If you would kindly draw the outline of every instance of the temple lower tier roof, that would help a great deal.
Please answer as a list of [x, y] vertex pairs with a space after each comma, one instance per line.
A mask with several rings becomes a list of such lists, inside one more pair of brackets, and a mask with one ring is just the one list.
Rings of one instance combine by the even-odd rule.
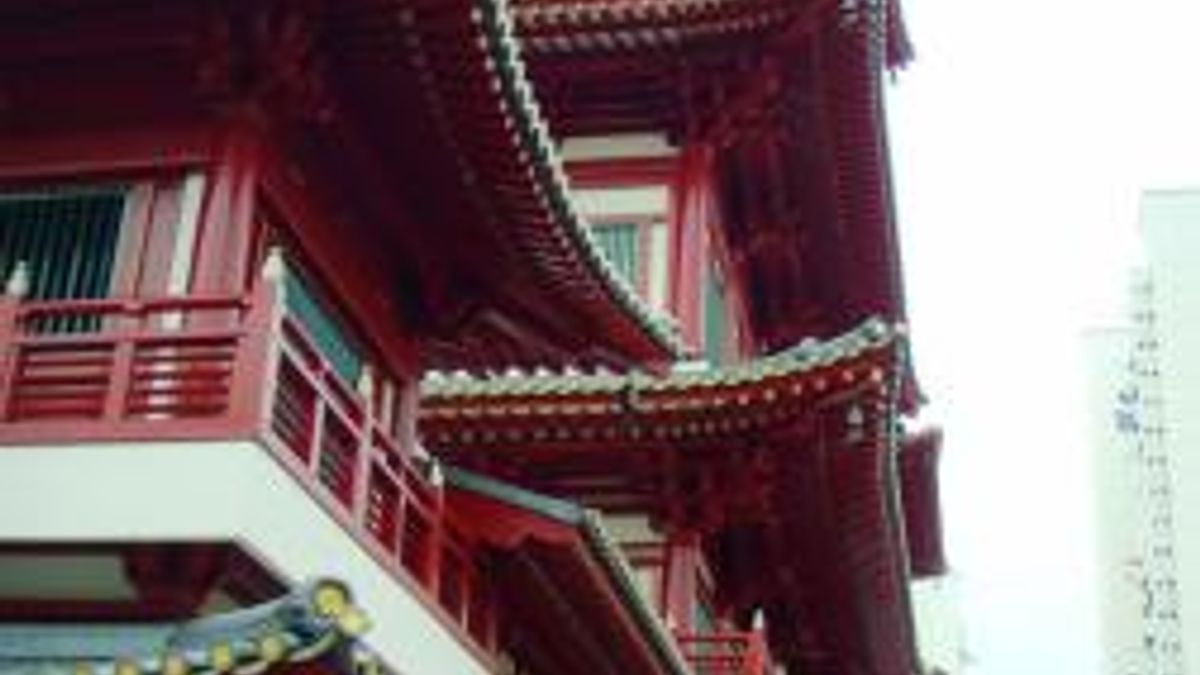
[[902, 328], [874, 319], [830, 340], [808, 340], [768, 357], [727, 368], [654, 377], [640, 373], [525, 373], [487, 379], [443, 375], [425, 382], [421, 430], [426, 447], [445, 461], [545, 494], [577, 501], [610, 513], [643, 514], [664, 531], [697, 533], [705, 544], [723, 600], [741, 617], [765, 607], [774, 650], [793, 672], [842, 672], [850, 663], [865, 661], [877, 666], [910, 662], [914, 648], [908, 626], [907, 581], [942, 570], [934, 462], [923, 437], [905, 438], [899, 421], [905, 338]]
[[[828, 340], [808, 339], [775, 354], [724, 368], [680, 369], [661, 377], [638, 373], [619, 374], [607, 372], [513, 372], [496, 377], [482, 378], [464, 375], [435, 374], [424, 381], [422, 388], [426, 416], [435, 418], [453, 414], [452, 409], [473, 405], [489, 408], [517, 405], [518, 401], [538, 402], [547, 405], [528, 412], [554, 412], [570, 414], [576, 410], [568, 404], [576, 397], [619, 396], [637, 398], [642, 394], [681, 398], [703, 395], [717, 396], [734, 393], [744, 387], [790, 384], [786, 392], [801, 393], [806, 383], [816, 387], [822, 376], [840, 369], [844, 378], [861, 362], [888, 355], [903, 334], [903, 329], [871, 318], [849, 332]], [[884, 376], [881, 362], [866, 373], [877, 380]]]

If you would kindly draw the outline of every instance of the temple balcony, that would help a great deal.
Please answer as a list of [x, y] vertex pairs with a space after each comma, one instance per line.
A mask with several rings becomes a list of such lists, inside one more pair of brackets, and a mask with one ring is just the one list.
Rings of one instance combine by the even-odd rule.
[[387, 660], [400, 668], [413, 661], [412, 635], [433, 646], [447, 672], [483, 672], [489, 670], [496, 629], [495, 604], [481, 583], [477, 557], [444, 505], [438, 470], [414, 457], [411, 437], [365, 383], [352, 387], [286, 304], [285, 274], [278, 265], [245, 294], [144, 299], [23, 300], [18, 278], [0, 298], [0, 468], [10, 481], [0, 506], [5, 513], [37, 513], [37, 518], [8, 518], [0, 526], [0, 539], [50, 545], [73, 542], [236, 541], [290, 579], [333, 573], [362, 591]]
[[[22, 487], [0, 498], [5, 513], [39, 512], [37, 519], [5, 521], [0, 539], [53, 545], [77, 542], [236, 541], [291, 579], [334, 573], [357, 587], [383, 639], [421, 617], [427, 639], [444, 643], [448, 665], [493, 668], [501, 622], [476, 523], [452, 508], [440, 470], [423, 458], [395, 405], [382, 405], [369, 373], [351, 385], [329, 351], [288, 305], [286, 272], [269, 263], [252, 289], [244, 294], [137, 299], [23, 300], [19, 280], [0, 299], [0, 464]], [[670, 631], [680, 665], [696, 675], [765, 675], [770, 663], [762, 633], [689, 629]], [[410, 655], [379, 648], [390, 663], [403, 664]], [[72, 495], [69, 500], [44, 503], [51, 494]], [[663, 616], [662, 625], [679, 625]]]

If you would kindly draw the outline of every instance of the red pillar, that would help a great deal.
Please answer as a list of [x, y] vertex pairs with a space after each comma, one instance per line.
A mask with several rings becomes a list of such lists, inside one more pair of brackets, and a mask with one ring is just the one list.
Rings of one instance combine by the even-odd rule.
[[690, 349], [700, 350], [703, 342], [703, 285], [708, 264], [707, 231], [712, 226], [715, 214], [712, 168], [712, 149], [706, 144], [688, 144], [682, 151], [680, 161], [680, 175], [671, 214], [674, 237], [671, 264], [670, 307], [680, 323], [683, 340]]
[[667, 541], [669, 552], [667, 558], [665, 589], [666, 615], [673, 618], [673, 627], [676, 631], [690, 632], [695, 629], [693, 620], [698, 591], [697, 584], [699, 538], [697, 534], [687, 532], [670, 535]]
[[11, 383], [16, 365], [16, 349], [14, 344], [17, 337], [17, 316], [21, 298], [7, 293], [0, 287], [0, 422], [8, 416], [9, 399]]
[[209, 172], [194, 261], [191, 286], [194, 293], [230, 293], [242, 291], [244, 280], [248, 278], [253, 232], [253, 221], [258, 183], [262, 162], [262, 151], [254, 130], [243, 124], [232, 123], [217, 135], [214, 163]]

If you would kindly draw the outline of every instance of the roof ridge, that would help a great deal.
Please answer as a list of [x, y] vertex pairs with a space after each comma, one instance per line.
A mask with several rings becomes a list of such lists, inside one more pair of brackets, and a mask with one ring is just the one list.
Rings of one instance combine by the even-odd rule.
[[481, 397], [550, 396], [572, 393], [578, 394], [676, 390], [700, 387], [733, 386], [833, 365], [874, 349], [889, 345], [902, 337], [905, 329], [899, 324], [890, 324], [877, 317], [871, 317], [845, 333], [822, 341], [809, 337], [787, 349], [733, 366], [694, 372], [676, 372], [663, 376], [654, 376], [639, 370], [624, 374], [608, 372], [581, 373], [557, 371], [521, 372], [485, 377], [458, 375], [427, 377], [421, 384], [422, 396], [427, 399], [448, 399]]

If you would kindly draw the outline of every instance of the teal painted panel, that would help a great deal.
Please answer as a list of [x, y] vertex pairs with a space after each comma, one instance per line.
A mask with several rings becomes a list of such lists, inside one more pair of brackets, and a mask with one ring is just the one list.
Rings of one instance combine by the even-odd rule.
[[336, 373], [348, 384], [353, 386], [358, 382], [364, 361], [340, 324], [317, 298], [306, 281], [293, 271], [285, 275], [285, 303], [288, 313], [296, 319]]
[[718, 281], [715, 270], [710, 269], [706, 277], [704, 285], [704, 349], [706, 358], [711, 364], [720, 365], [725, 361], [725, 348], [728, 338], [727, 313], [727, 306], [723, 285]]

